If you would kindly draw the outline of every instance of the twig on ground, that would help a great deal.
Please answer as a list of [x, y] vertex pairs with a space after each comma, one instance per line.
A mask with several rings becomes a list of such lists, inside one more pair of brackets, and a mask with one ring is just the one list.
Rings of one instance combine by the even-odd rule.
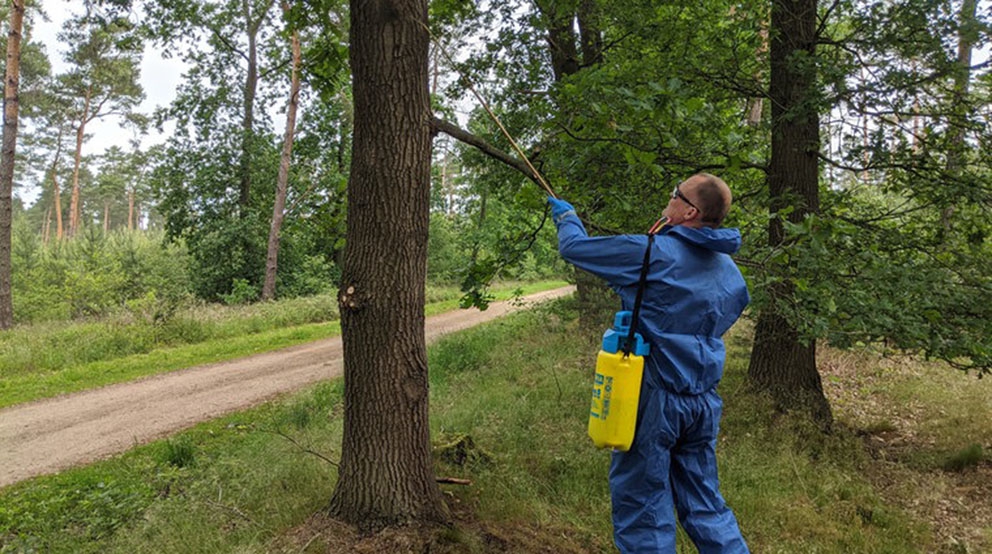
[[463, 485], [468, 486], [472, 484], [472, 480], [450, 477], [437, 477], [436, 482], [444, 484], [450, 484]]
[[301, 450], [301, 451], [315, 456], [323, 460], [336, 468], [339, 468], [339, 463], [329, 458], [321, 453], [299, 443], [297, 440], [285, 433], [277, 430], [278, 431], [267, 431], [285, 439]]

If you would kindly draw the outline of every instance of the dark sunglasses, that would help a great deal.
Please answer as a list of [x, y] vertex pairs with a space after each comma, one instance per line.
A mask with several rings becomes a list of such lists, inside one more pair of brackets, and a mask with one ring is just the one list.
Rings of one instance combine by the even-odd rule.
[[691, 207], [695, 209], [701, 213], [701, 210], [686, 197], [679, 189], [679, 185], [677, 183], [671, 194], [671, 198], [674, 199], [679, 198]]

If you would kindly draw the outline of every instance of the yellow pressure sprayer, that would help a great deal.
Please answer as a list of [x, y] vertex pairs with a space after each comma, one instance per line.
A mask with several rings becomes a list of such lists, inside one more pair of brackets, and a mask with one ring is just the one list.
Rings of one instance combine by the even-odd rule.
[[592, 393], [592, 399], [587, 432], [596, 447], [629, 451], [635, 435], [640, 394], [644, 365], [644, 358], [649, 354], [650, 346], [636, 330], [638, 318], [650, 262], [650, 254], [655, 233], [662, 228], [666, 220], [661, 219], [650, 229], [633, 311], [619, 311], [615, 316], [613, 327], [604, 333], [601, 350], [598, 355]]
[[620, 345], [626, 338], [632, 319], [631, 311], [619, 311], [615, 317], [614, 327], [604, 333], [602, 348], [597, 357], [588, 427], [588, 434], [598, 448], [612, 448], [623, 451], [629, 450], [635, 434], [641, 384], [644, 365], [644, 356], [649, 353], [649, 345], [645, 343], [640, 335], [635, 333], [635, 344], [630, 352], [624, 352]]

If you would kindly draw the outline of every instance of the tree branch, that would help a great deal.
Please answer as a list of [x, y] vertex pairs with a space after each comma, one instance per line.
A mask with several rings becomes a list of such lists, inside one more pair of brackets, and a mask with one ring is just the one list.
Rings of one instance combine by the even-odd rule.
[[434, 116], [431, 121], [431, 126], [435, 132], [442, 132], [453, 138], [476, 148], [484, 154], [517, 170], [529, 179], [540, 185], [540, 182], [527, 165], [521, 160], [506, 153], [479, 137], [449, 122]]
[[260, 73], [259, 79], [265, 79], [269, 75], [274, 72], [281, 70], [291, 63], [291, 59], [288, 58], [283, 60], [278, 64]]
[[213, 27], [208, 27], [209, 29], [215, 37], [232, 51], [246, 60], [248, 59], [247, 54], [242, 51], [219, 32], [219, 30]]

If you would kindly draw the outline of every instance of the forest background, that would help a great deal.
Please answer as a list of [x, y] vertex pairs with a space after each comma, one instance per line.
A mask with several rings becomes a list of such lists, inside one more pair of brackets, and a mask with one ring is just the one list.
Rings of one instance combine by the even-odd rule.
[[[216, 17], [209, 5], [175, 30], [165, 26], [182, 6], [160, 6], [158, 26], [136, 5], [125, 20], [110, 6], [75, 6], [51, 1], [47, 9], [76, 11], [64, 20], [58, 49], [32, 41], [31, 20], [43, 18], [42, 6], [28, 6], [22, 82], [22, 119], [14, 193], [13, 269], [15, 318], [20, 323], [104, 315], [126, 309], [128, 302], [169, 306], [195, 297], [207, 301], [246, 302], [261, 296], [289, 91], [289, 43], [279, 7], [270, 2], [251, 7], [255, 30], [240, 28], [239, 10], [222, 11], [216, 34], [203, 18]], [[330, 44], [317, 61], [307, 58], [309, 73], [299, 94], [300, 116], [293, 138], [293, 159], [285, 183], [285, 225], [279, 232], [279, 296], [288, 297], [324, 292], [336, 286], [343, 244], [344, 190], [347, 172], [350, 99], [347, 90], [345, 35], [321, 38]], [[442, 285], [457, 280], [466, 260], [491, 258], [490, 249], [523, 225], [505, 207], [473, 194], [449, 151], [447, 164], [438, 164], [433, 203], [431, 281]], [[188, 67], [188, 77], [175, 93], [174, 103], [151, 113], [137, 109], [146, 93], [141, 87], [141, 52], [160, 48], [166, 58], [183, 58], [169, 68]], [[522, 263], [503, 269], [507, 277], [543, 276], [562, 270], [546, 246], [520, 255]], [[237, 42], [251, 31], [255, 58], [250, 72], [236, 63], [244, 58]], [[227, 58], [201, 56], [203, 48], [227, 49]], [[49, 56], [63, 57], [64, 72], [52, 72]], [[146, 136], [165, 137], [173, 129], [164, 144], [147, 145]], [[305, 46], [313, 53], [326, 45], [315, 38]], [[334, 89], [329, 92], [312, 86], [312, 79]]]

